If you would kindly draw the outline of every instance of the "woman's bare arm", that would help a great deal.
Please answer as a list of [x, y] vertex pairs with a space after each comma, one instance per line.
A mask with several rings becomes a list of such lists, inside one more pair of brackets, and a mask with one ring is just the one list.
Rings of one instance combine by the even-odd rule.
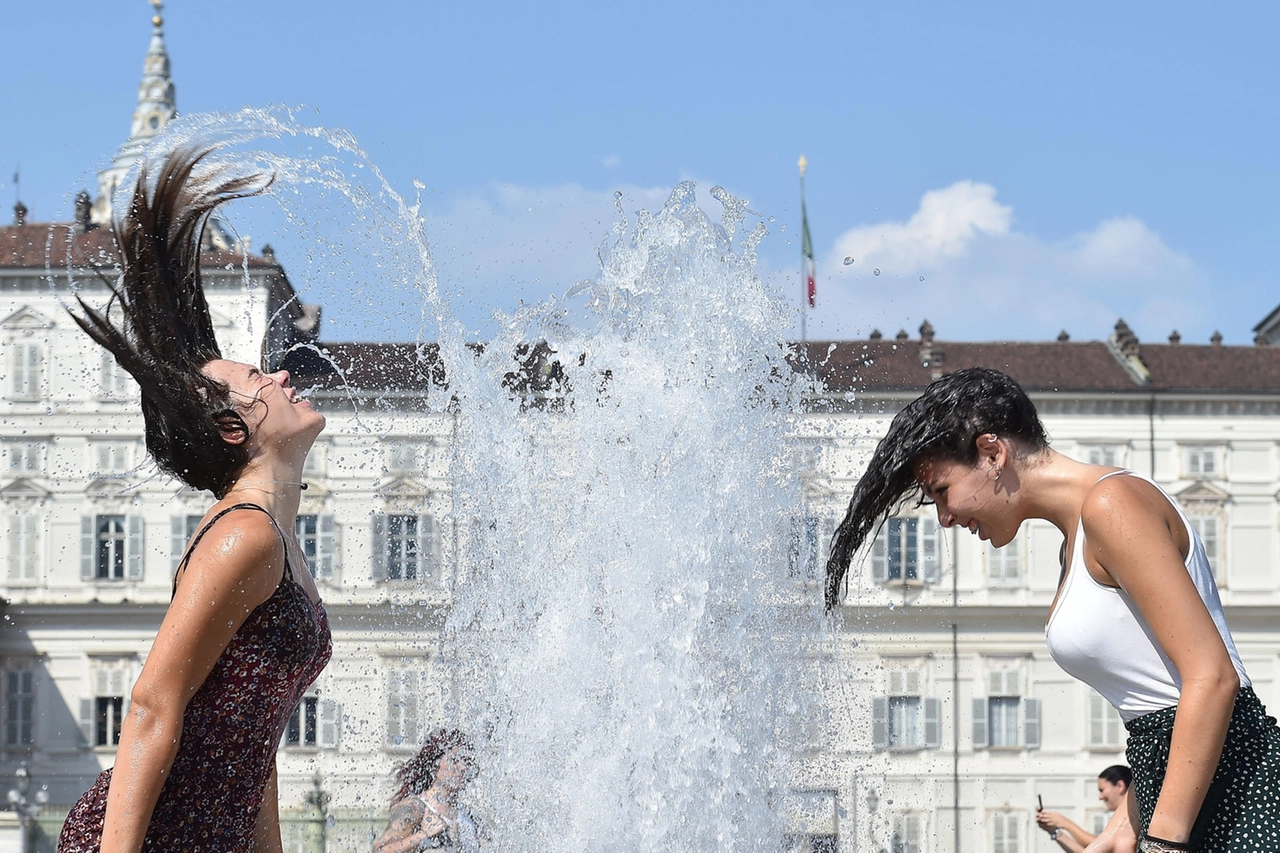
[[123, 722], [117, 756], [108, 794], [101, 850], [105, 853], [133, 853], [141, 849], [154, 808], [181, 741], [183, 716], [186, 707], [248, 615], [274, 592], [283, 573], [284, 548], [270, 520], [261, 512], [246, 510], [232, 513], [215, 523], [193, 554], [131, 694], [131, 707]]
[[1168, 768], [1148, 831], [1153, 836], [1177, 842], [1187, 842], [1220, 758], [1240, 681], [1217, 628], [1186, 570], [1171, 523], [1178, 520], [1165, 498], [1152, 485], [1132, 477], [1109, 478], [1091, 492], [1082, 510], [1089, 555], [1127, 592], [1150, 627], [1157, 642], [1175, 666], [1183, 683], [1174, 723]]
[[425, 809], [416, 797], [409, 797], [395, 804], [392, 809], [387, 829], [373, 844], [373, 853], [412, 853], [426, 836], [426, 832], [422, 828]]
[[1090, 845], [1085, 848], [1085, 853], [1135, 853], [1137, 841], [1135, 828], [1138, 824], [1138, 812], [1135, 798], [1132, 789], [1124, 802], [1115, 812], [1104, 829]]
[[283, 853], [279, 819], [278, 790], [278, 778], [277, 767], [273, 759], [271, 774], [264, 792], [263, 801], [254, 828], [253, 853]]

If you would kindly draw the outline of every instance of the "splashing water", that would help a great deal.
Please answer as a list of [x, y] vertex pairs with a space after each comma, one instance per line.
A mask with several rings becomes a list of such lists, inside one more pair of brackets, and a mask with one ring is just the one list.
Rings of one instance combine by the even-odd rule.
[[[632, 231], [616, 230], [597, 281], [579, 290], [600, 313], [594, 328], [569, 329], [556, 302], [514, 315], [481, 357], [453, 374], [461, 390], [455, 495], [459, 518], [474, 522], [444, 642], [456, 665], [460, 718], [478, 720], [490, 746], [478, 784], [486, 812], [509, 832], [502, 850], [687, 850], [780, 848], [781, 830], [773, 805], [780, 790], [776, 731], [786, 689], [786, 625], [775, 585], [788, 564], [776, 521], [799, 504], [785, 451], [786, 417], [781, 315], [753, 271], [760, 229], [733, 247], [742, 205], [725, 195], [725, 227], [714, 227], [695, 203], [693, 186], [685, 183], [656, 216], [641, 212]], [[547, 338], [563, 377], [532, 405], [504, 388], [515, 348], [538, 334]]]
[[[678, 186], [660, 212], [620, 218], [600, 252], [600, 274], [557, 298], [501, 316], [499, 332], [481, 348], [473, 347], [437, 286], [417, 205], [404, 202], [377, 174], [373, 191], [354, 182], [331, 159], [258, 155], [279, 177], [272, 193], [304, 235], [308, 212], [288, 195], [303, 184], [345, 197], [396, 286], [415, 287], [445, 362], [456, 425], [450, 475], [460, 552], [440, 653], [451, 683], [451, 716], [476, 739], [479, 775], [466, 794], [494, 831], [494, 850], [781, 850], [783, 829], [779, 808], [792, 715], [803, 713], [795, 665], [812, 612], [796, 604], [787, 574], [790, 520], [801, 504], [799, 472], [791, 447], [785, 310], [756, 274], [756, 250], [765, 226], [744, 231], [746, 205], [718, 188], [711, 192], [724, 209], [718, 225], [699, 208], [692, 183]], [[171, 125], [173, 139], [213, 136], [235, 143], [309, 135], [366, 164], [352, 138], [298, 125], [293, 117], [249, 111], [233, 117], [191, 118]]]

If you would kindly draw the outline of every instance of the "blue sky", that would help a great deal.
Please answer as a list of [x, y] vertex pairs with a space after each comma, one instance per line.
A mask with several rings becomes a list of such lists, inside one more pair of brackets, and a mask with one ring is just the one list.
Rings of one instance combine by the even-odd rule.
[[[1185, 3], [1103, 4], [747, 2], [361, 4], [177, 0], [164, 9], [179, 108], [188, 113], [280, 104], [309, 106], [319, 124], [349, 129], [395, 188], [411, 196], [414, 178], [424, 183], [423, 209], [443, 289], [460, 294], [465, 321], [483, 330], [489, 311], [563, 291], [595, 270], [595, 247], [614, 221], [613, 192], [622, 189], [628, 209], [656, 206], [681, 179], [723, 185], [773, 221], [762, 251], [761, 272], [779, 287], [794, 288], [798, 254], [797, 157], [809, 157], [808, 209], [819, 259], [819, 305], [808, 321], [814, 339], [916, 329], [926, 316], [944, 339], [1047, 339], [1064, 327], [1077, 339], [1101, 339], [1122, 315], [1144, 340], [1163, 340], [1175, 326], [1191, 344], [1220, 329], [1229, 343], [1249, 343], [1252, 326], [1280, 302], [1271, 267], [1278, 222], [1276, 53], [1271, 42], [1280, 14], [1264, 3], [1215, 8]], [[142, 0], [15, 5], [6, 11], [6, 85], [0, 89], [0, 200], [12, 205], [12, 168], [21, 163], [23, 199], [41, 221], [56, 216], [125, 138], [149, 34], [150, 6]], [[303, 239], [281, 226], [264, 225], [254, 245], [268, 240], [308, 298], [326, 304], [326, 340], [412, 336], [389, 306], [371, 324], [367, 309], [346, 297], [338, 277], [310, 267]]]

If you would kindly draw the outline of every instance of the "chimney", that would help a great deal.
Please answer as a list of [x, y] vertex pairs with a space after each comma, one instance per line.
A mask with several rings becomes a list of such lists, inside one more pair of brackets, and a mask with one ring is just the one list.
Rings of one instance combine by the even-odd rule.
[[1175, 329], [1170, 333], [1168, 340], [1170, 345], [1180, 345], [1181, 340], [1181, 336], [1179, 332]]
[[1070, 336], [1068, 332], [1064, 329], [1059, 333], [1057, 337], [1057, 342], [1064, 343], [1070, 340]]
[[19, 200], [14, 204], [14, 225], [21, 226], [25, 224], [28, 211], [26, 205]]
[[926, 318], [919, 328], [922, 345], [927, 348], [932, 345], [935, 335], [935, 330], [929, 321]]
[[878, 341], [882, 340], [883, 336], [879, 329], [873, 329], [869, 336], [869, 340], [874, 341]]
[[85, 233], [91, 228], [90, 217], [92, 202], [89, 194], [86, 190], [82, 190], [75, 196], [75, 229], [76, 233], [81, 234]]
[[1215, 330], [1210, 339], [1211, 345], [1215, 347], [1221, 347], [1223, 339], [1223, 337], [1219, 331]]
[[268, 243], [263, 246], [260, 255], [270, 262], [275, 263], [276, 259], [273, 247]]

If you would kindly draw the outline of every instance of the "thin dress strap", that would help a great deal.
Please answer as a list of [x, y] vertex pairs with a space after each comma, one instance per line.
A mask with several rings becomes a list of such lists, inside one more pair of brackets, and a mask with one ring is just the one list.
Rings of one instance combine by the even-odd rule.
[[240, 509], [255, 509], [265, 514], [280, 537], [284, 548], [284, 577], [293, 580], [288, 555], [288, 543], [273, 516], [265, 508], [250, 502], [242, 502], [223, 509], [214, 515], [198, 532], [187, 549], [174, 574], [172, 595], [176, 595], [176, 591], [179, 577], [186, 567], [195, 549], [205, 534], [219, 519], [233, 511]]

